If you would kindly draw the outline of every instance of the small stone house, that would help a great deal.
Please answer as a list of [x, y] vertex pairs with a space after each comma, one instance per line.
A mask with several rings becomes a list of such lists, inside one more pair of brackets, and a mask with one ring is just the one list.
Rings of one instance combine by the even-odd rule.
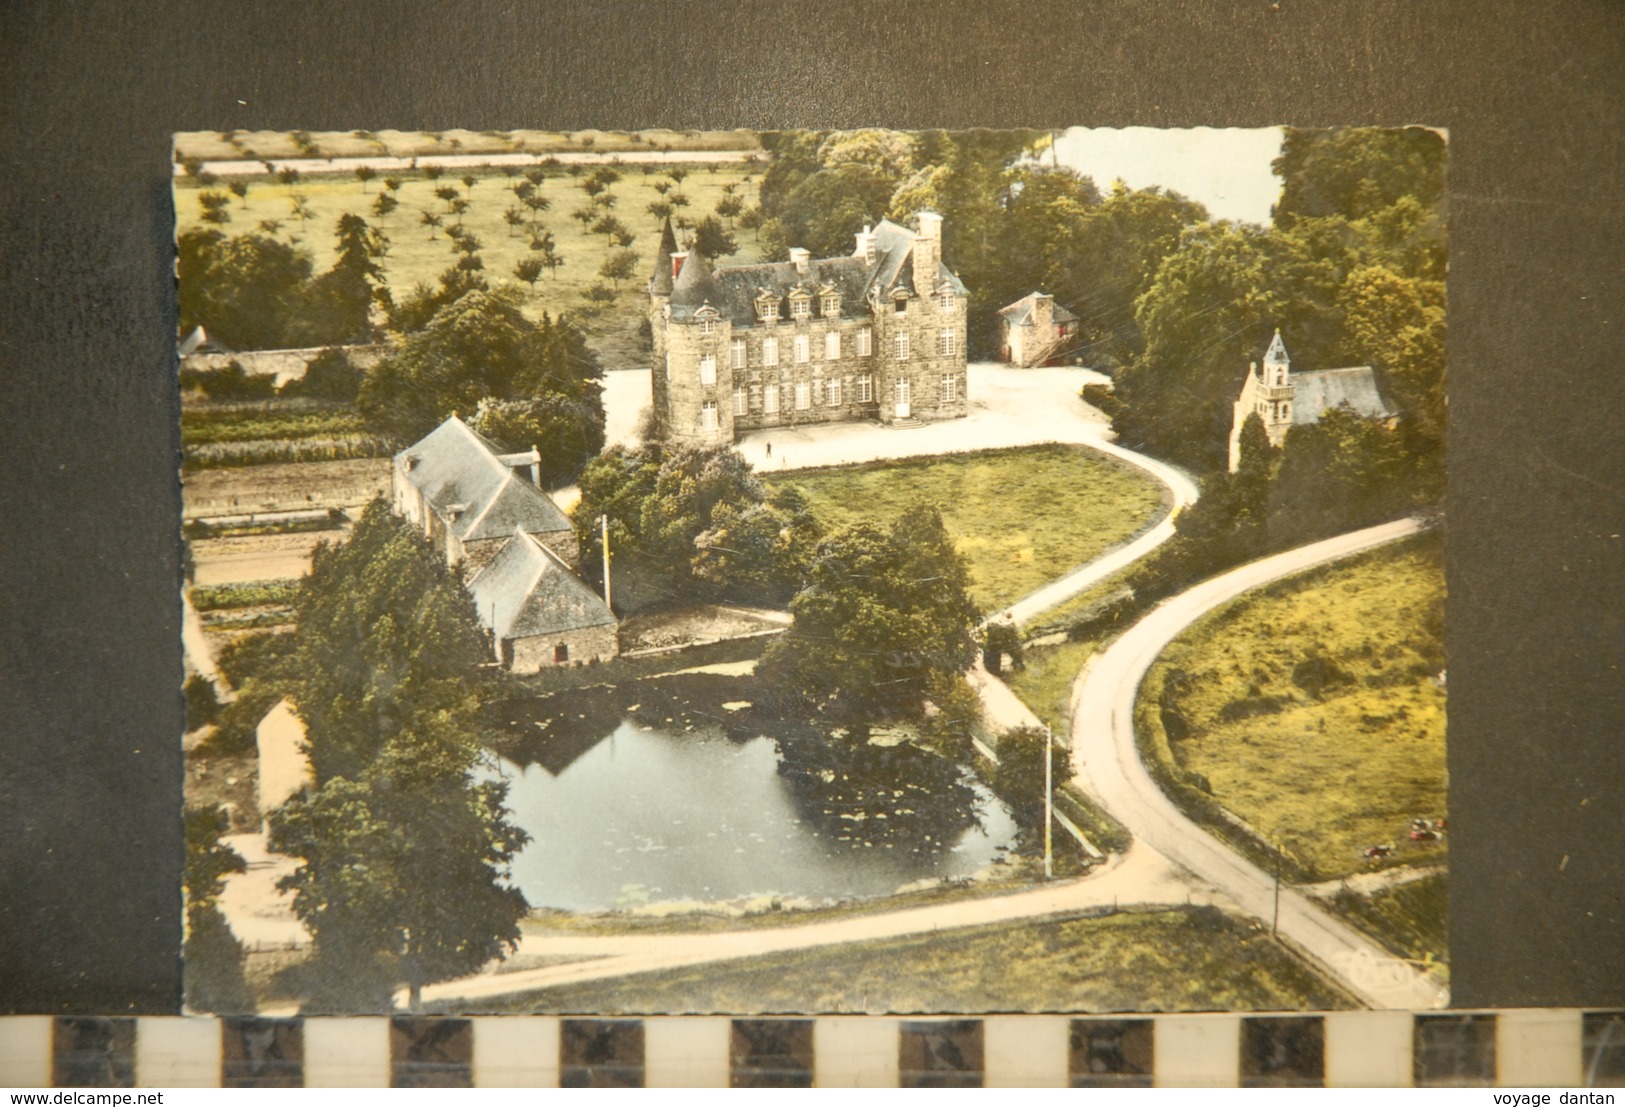
[[505, 667], [520, 673], [614, 658], [619, 653], [617, 620], [610, 608], [546, 545], [520, 528], [493, 558], [467, 584], [481, 622], [490, 631], [495, 658]]
[[1239, 466], [1241, 432], [1248, 415], [1259, 414], [1272, 447], [1281, 447], [1291, 426], [1317, 424], [1324, 412], [1344, 406], [1363, 418], [1387, 421], [1398, 415], [1381, 393], [1373, 367], [1364, 366], [1293, 372], [1281, 334], [1277, 329], [1265, 355], [1262, 368], [1254, 361], [1233, 409], [1233, 423], [1229, 439], [1229, 470], [1234, 473]]
[[1001, 360], [1022, 368], [1061, 364], [1074, 352], [1079, 334], [1079, 318], [1064, 306], [1055, 304], [1052, 295], [1035, 291], [999, 311], [1001, 348]]
[[412, 523], [444, 554], [448, 566], [461, 569], [466, 579], [477, 573], [520, 528], [548, 545], [564, 561], [574, 566], [579, 553], [572, 523], [540, 487], [540, 456], [538, 450], [506, 455], [454, 414], [428, 435], [393, 457], [392, 495], [395, 512]]
[[653, 405], [671, 441], [704, 444], [731, 443], [748, 431], [831, 422], [868, 421], [905, 426], [966, 415], [966, 289], [942, 260], [942, 217], [929, 211], [917, 213], [913, 231], [888, 220], [857, 233], [852, 255], [814, 260], [806, 249], [792, 248], [786, 262], [717, 267], [695, 250], [680, 250], [667, 222], [649, 285], [649, 316], [653, 341], [651, 376]]

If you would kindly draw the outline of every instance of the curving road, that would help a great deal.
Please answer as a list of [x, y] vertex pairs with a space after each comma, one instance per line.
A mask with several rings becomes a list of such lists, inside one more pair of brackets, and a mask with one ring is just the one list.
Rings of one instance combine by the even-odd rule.
[[[1134, 703], [1145, 673], [1172, 641], [1201, 616], [1248, 591], [1297, 572], [1415, 534], [1423, 528], [1419, 520], [1407, 519], [1332, 538], [1251, 563], [1205, 582], [1163, 603], [1119, 638], [1082, 677], [1073, 720], [1073, 754], [1076, 779], [1139, 839], [1191, 872], [1245, 912], [1267, 920], [1274, 915], [1276, 879], [1235, 852], [1180, 812], [1153, 780], [1139, 757], [1133, 727]], [[1282, 935], [1348, 985], [1362, 1001], [1376, 1008], [1424, 1009], [1442, 1005], [1446, 995], [1440, 985], [1327, 913], [1299, 892], [1283, 885], [1279, 890], [1279, 929]]]

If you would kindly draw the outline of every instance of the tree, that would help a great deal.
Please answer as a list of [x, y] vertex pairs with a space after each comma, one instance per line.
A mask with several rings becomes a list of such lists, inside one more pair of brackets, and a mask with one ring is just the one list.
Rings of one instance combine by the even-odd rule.
[[737, 195], [730, 194], [724, 196], [715, 207], [716, 214], [727, 221], [727, 225], [731, 230], [734, 220], [744, 211], [744, 201]]
[[695, 226], [694, 248], [709, 258], [731, 255], [737, 252], [738, 247], [734, 238], [714, 216], [708, 216]]
[[1126, 443], [1207, 471], [1222, 466], [1233, 400], [1243, 381], [1249, 357], [1256, 358], [1275, 321], [1282, 319], [1286, 304], [1274, 288], [1270, 235], [1256, 228], [1220, 224], [1201, 227], [1187, 234], [1178, 251], [1165, 260], [1151, 286], [1136, 305], [1136, 316], [1145, 342], [1144, 353], [1120, 373], [1116, 390], [1125, 407], [1113, 424]]
[[237, 180], [231, 182], [228, 186], [229, 191], [241, 201], [244, 207], [247, 207], [246, 199], [250, 186], [248, 182], [243, 180]]
[[508, 229], [508, 237], [514, 237], [520, 227], [524, 226], [527, 218], [519, 208], [511, 207], [504, 211], [502, 218]]
[[393, 985], [400, 980], [408, 986], [410, 1010], [421, 1010], [421, 988], [435, 981], [470, 974], [519, 943], [519, 921], [529, 908], [519, 890], [504, 883], [511, 861], [530, 836], [507, 820], [503, 804], [504, 784], [472, 785], [466, 775], [442, 770], [431, 773], [412, 760], [410, 744], [403, 741], [360, 779], [336, 778], [308, 796], [295, 798], [273, 819], [273, 847], [305, 862], [277, 886], [293, 893], [293, 909], [311, 932], [315, 941], [314, 989], [306, 1008], [342, 1012], [391, 1010]]
[[1009, 807], [1023, 837], [1024, 852], [1041, 849], [1045, 806], [1045, 749], [1050, 749], [1052, 786], [1059, 787], [1071, 774], [1066, 751], [1050, 741], [1046, 731], [1039, 727], [1021, 726], [1004, 732], [997, 741], [999, 763], [992, 775], [993, 789]]
[[469, 414], [478, 410], [482, 401], [536, 401], [548, 419], [545, 441], [526, 433], [517, 443], [494, 431], [497, 442], [510, 450], [541, 446], [548, 479], [567, 484], [603, 443], [602, 371], [579, 331], [567, 321], [548, 317], [534, 323], [520, 311], [520, 292], [475, 290], [439, 308], [425, 327], [412, 332], [366, 376], [357, 404], [365, 420], [401, 443], [415, 441], [455, 411]]
[[389, 240], [382, 232], [369, 226], [361, 216], [347, 213], [339, 218], [336, 227], [336, 257], [333, 268], [310, 283], [303, 323], [304, 338], [309, 342], [342, 343], [368, 340], [373, 336], [370, 315], [375, 296], [382, 288], [383, 273], [379, 263], [388, 251]]
[[342, 349], [328, 348], [321, 351], [307, 366], [301, 377], [288, 380], [279, 390], [279, 394], [286, 397], [306, 397], [352, 404], [358, 395], [362, 374], [356, 369]]
[[284, 347], [305, 306], [306, 285], [312, 273], [309, 256], [287, 244], [261, 234], [244, 234], [227, 239], [218, 230], [191, 227], [178, 235], [179, 319], [183, 333], [203, 324], [220, 341], [236, 349], [267, 349]]
[[625, 232], [626, 228], [616, 216], [606, 214], [591, 225], [591, 232], [611, 237]]
[[373, 213], [380, 218], [386, 217], [399, 207], [399, 202], [395, 195], [386, 192], [377, 196], [372, 206]]
[[319, 544], [295, 602], [299, 627], [286, 681], [299, 714], [311, 735], [311, 762], [318, 787], [337, 777], [358, 779], [405, 726], [428, 731], [471, 707], [467, 674], [490, 653], [466, 592], [441, 559], [379, 499], [369, 504], [344, 544]]
[[226, 194], [213, 191], [205, 191], [198, 194], [197, 198], [202, 211], [202, 220], [209, 223], [222, 224], [230, 222], [229, 199]]
[[394, 982], [407, 982], [415, 1009], [423, 984], [472, 971], [518, 941], [517, 921], [527, 908], [519, 891], [504, 884], [509, 862], [528, 837], [505, 819], [502, 785], [476, 785], [469, 774], [479, 747], [468, 673], [488, 652], [467, 592], [432, 549], [379, 499], [368, 506], [346, 544], [318, 547], [297, 599], [298, 642], [290, 663], [293, 698], [307, 729], [315, 785], [271, 817], [271, 846], [304, 861], [279, 887], [293, 892], [293, 907], [315, 938], [312, 1009], [388, 1009]]
[[735, 601], [779, 606], [787, 603], [806, 580], [821, 530], [799, 489], [787, 485], [774, 487], [759, 501], [720, 500], [711, 509], [707, 527], [694, 536], [690, 568], [695, 578], [711, 586], [720, 595]]
[[369, 166], [364, 165], [356, 167], [354, 171], [355, 176], [360, 183], [363, 194], [367, 192], [367, 184], [376, 177], [377, 174], [375, 169]]
[[619, 249], [607, 255], [599, 270], [599, 275], [611, 281], [617, 292], [619, 280], [631, 278], [635, 274], [638, 257], [635, 252], [629, 249]]
[[530, 250], [537, 252], [538, 259], [549, 271], [556, 280], [557, 269], [565, 263], [564, 257], [559, 254], [555, 240], [550, 232], [544, 232], [532, 239], [529, 245]]
[[545, 266], [540, 258], [531, 257], [529, 258], [521, 258], [515, 265], [514, 272], [515, 278], [528, 284], [534, 293], [536, 283], [545, 271]]
[[794, 625], [770, 646], [758, 669], [764, 689], [790, 693], [813, 711], [828, 718], [859, 720], [919, 716], [933, 676], [963, 672], [974, 660], [976, 611], [968, 596], [969, 574], [934, 508], [918, 507], [903, 514], [886, 533], [866, 524], [836, 531], [819, 545], [811, 567], [810, 582], [791, 602]]

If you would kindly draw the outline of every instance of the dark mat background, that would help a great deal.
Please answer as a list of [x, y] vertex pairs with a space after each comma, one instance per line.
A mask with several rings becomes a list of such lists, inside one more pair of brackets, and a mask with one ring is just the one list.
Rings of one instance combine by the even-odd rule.
[[0, 365], [0, 626], [0, 1012], [174, 1012], [179, 1003], [180, 677], [169, 133], [176, 130], [580, 127], [1435, 124], [1451, 132], [1451, 745], [1454, 991], [1458, 1005], [1625, 1004], [1625, 758], [1620, 731], [1620, 355], [1625, 9], [1607, 0], [1438, 0], [1049, 3], [400, 3], [10, 2], [0, 7]]

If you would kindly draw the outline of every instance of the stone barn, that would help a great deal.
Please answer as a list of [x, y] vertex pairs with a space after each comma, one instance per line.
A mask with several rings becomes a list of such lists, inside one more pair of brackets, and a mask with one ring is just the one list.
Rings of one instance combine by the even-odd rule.
[[999, 310], [1001, 349], [1001, 359], [1012, 365], [1023, 368], [1061, 364], [1073, 355], [1079, 339], [1079, 318], [1064, 306], [1054, 303], [1053, 296], [1036, 291]]
[[467, 584], [480, 621], [490, 631], [494, 655], [504, 667], [520, 673], [614, 658], [619, 652], [617, 619], [610, 609], [550, 548], [521, 528]]

